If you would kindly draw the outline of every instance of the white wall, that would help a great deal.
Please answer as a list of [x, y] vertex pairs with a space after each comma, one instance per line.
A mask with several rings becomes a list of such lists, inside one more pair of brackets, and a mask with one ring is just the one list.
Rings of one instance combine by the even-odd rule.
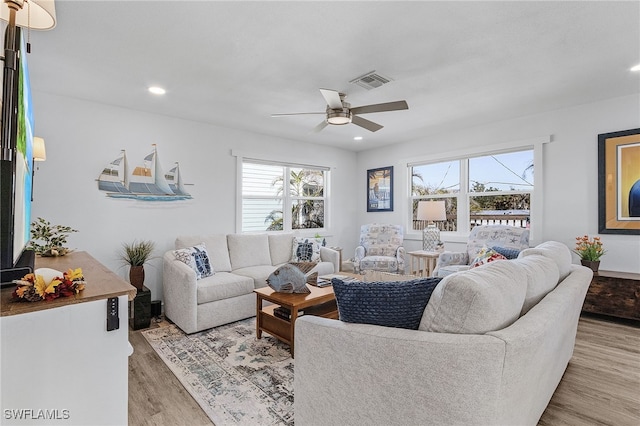
[[[488, 145], [551, 135], [554, 141], [545, 145], [544, 200], [541, 240], [558, 240], [572, 247], [576, 236], [598, 233], [597, 156], [597, 134], [640, 127], [640, 96], [623, 97], [447, 133], [399, 145], [355, 153], [334, 148], [308, 145], [214, 126], [35, 92], [33, 96], [35, 111], [35, 134], [45, 138], [47, 149], [47, 162], [37, 164], [32, 217], [41, 216], [57, 224], [69, 225], [81, 231], [69, 238], [69, 247], [87, 251], [119, 275], [127, 278], [127, 268], [120, 266], [116, 256], [121, 243], [135, 239], [150, 239], [156, 242], [158, 255], [172, 248], [175, 237], [180, 234], [235, 232], [236, 163], [231, 150], [295, 161], [312, 157], [315, 163], [334, 166], [330, 190], [333, 214], [328, 244], [342, 246], [345, 259], [353, 256], [361, 224], [373, 222], [405, 223], [407, 212], [406, 163], [409, 159], [482, 145]], [[163, 203], [147, 203], [108, 199], [97, 188], [96, 179], [103, 167], [117, 155], [120, 149], [126, 149], [130, 167], [149, 152], [152, 143], [156, 143], [162, 165], [166, 169], [175, 161], [179, 161], [186, 181], [196, 185], [188, 187], [195, 199], [185, 202]], [[395, 193], [394, 212], [367, 213], [365, 183], [366, 169], [395, 165]], [[602, 239], [608, 252], [601, 262], [601, 269], [640, 273], [640, 236], [602, 234]], [[147, 269], [147, 284], [154, 299], [161, 299], [161, 262], [156, 258]], [[418, 249], [421, 244], [418, 234], [404, 243], [408, 250]], [[447, 250], [461, 247], [460, 240], [447, 240]]]
[[[544, 200], [541, 240], [558, 240], [573, 248], [577, 236], [598, 234], [598, 178], [597, 134], [630, 129], [640, 128], [640, 95], [605, 100], [598, 102], [490, 124], [446, 133], [403, 144], [363, 152], [358, 155], [357, 169], [359, 178], [357, 187], [358, 209], [358, 223], [387, 222], [406, 224], [408, 206], [407, 161], [449, 151], [462, 150], [481, 145], [491, 145], [552, 135], [552, 142], [544, 145], [544, 170], [536, 169], [535, 173], [544, 172], [543, 196]], [[640, 235], [626, 235], [601, 234], [601, 238], [608, 252], [601, 260], [600, 269], [640, 273]], [[394, 186], [395, 193], [394, 212], [366, 213], [366, 202], [365, 179], [366, 169], [394, 165], [395, 179]], [[408, 250], [420, 249], [421, 243], [420, 236], [416, 234], [414, 240], [406, 241], [405, 245]], [[448, 250], [463, 248], [458, 240], [445, 240]], [[578, 257], [574, 254], [574, 261], [578, 264]]]
[[[68, 247], [88, 252], [114, 272], [128, 280], [128, 267], [122, 267], [117, 258], [122, 243], [140, 239], [155, 240], [157, 256], [172, 248], [176, 236], [206, 233], [234, 233], [236, 228], [236, 158], [231, 155], [231, 149], [256, 156], [279, 157], [286, 160], [332, 166], [330, 195], [335, 214], [330, 217], [328, 245], [345, 245], [352, 252], [355, 246], [347, 237], [356, 224], [355, 174], [356, 153], [339, 149], [309, 145], [194, 122], [41, 93], [33, 92], [35, 134], [45, 139], [48, 160], [36, 165], [32, 218], [43, 217], [55, 224], [67, 225], [79, 230], [69, 238]], [[130, 168], [138, 165], [151, 150], [153, 142], [157, 144], [161, 165], [166, 171], [178, 160], [185, 182], [195, 184], [187, 187], [194, 200], [173, 202], [146, 202], [110, 199], [97, 189], [96, 179], [104, 167], [117, 156], [121, 148], [126, 150]], [[151, 289], [153, 299], [162, 299], [161, 276], [162, 266], [158, 257], [147, 266], [145, 285]]]

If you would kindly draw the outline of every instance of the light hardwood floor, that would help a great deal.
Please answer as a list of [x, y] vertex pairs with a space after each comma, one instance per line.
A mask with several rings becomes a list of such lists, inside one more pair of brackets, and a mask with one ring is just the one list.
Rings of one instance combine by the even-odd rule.
[[[613, 322], [592, 316], [583, 316], [579, 322], [575, 351], [563, 378], [538, 425], [543, 426], [568, 425], [572, 426], [591, 425], [640, 426], [640, 327]], [[211, 425], [212, 423], [189, 394], [148, 344], [140, 331], [130, 331], [129, 339], [135, 351], [129, 360], [129, 425]]]

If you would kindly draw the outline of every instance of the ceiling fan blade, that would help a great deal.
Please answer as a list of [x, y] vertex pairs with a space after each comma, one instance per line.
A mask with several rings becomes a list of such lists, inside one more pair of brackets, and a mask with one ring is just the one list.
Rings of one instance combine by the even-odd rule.
[[319, 89], [321, 93], [325, 99], [329, 108], [334, 109], [342, 109], [343, 107], [339, 92], [329, 89]]
[[406, 101], [402, 100], [403, 101], [399, 101], [384, 103], [362, 106], [349, 109], [354, 114], [362, 114], [380, 112], [400, 110], [404, 110], [408, 109], [408, 105]]
[[271, 114], [271, 117], [281, 117], [285, 116], [304, 115], [316, 115], [320, 114], [324, 115], [327, 113], [325, 112], [309, 112], [305, 113], [283, 113]]
[[383, 126], [355, 115], [352, 118], [352, 124], [354, 124], [364, 128], [372, 132], [375, 132], [383, 128]]
[[329, 124], [325, 121], [327, 120], [324, 120], [316, 126], [311, 132], [313, 133], [317, 133], [319, 132], [327, 126]]

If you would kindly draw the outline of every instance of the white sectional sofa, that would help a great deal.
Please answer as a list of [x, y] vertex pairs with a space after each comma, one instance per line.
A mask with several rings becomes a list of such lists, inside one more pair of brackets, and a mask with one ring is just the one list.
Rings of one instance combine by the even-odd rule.
[[[195, 271], [182, 261], [176, 259], [173, 250], [166, 252], [163, 257], [163, 288], [165, 316], [172, 321], [186, 333], [192, 333], [247, 318], [256, 315], [256, 297], [252, 290], [266, 286], [266, 280], [273, 271], [292, 259], [294, 236], [293, 232], [278, 234], [228, 234], [180, 236], [175, 240], [175, 249], [192, 247], [204, 243], [214, 274], [197, 280]], [[339, 271], [339, 252], [325, 247], [320, 247], [320, 261], [310, 273], [317, 271], [320, 275], [329, 274]]]
[[296, 321], [295, 352], [295, 422], [297, 426], [338, 424], [345, 425], [535, 425], [546, 408], [572, 356], [581, 308], [592, 277], [592, 270], [571, 263], [571, 253], [563, 243], [548, 242], [536, 247], [523, 250], [517, 260], [501, 260], [445, 277], [435, 288], [427, 304], [418, 330], [383, 327], [378, 325], [349, 323], [305, 315]]

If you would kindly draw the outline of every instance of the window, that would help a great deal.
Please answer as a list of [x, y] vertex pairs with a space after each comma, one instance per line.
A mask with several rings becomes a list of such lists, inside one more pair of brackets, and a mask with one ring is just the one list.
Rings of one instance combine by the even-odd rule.
[[243, 160], [242, 165], [241, 189], [242, 197], [242, 232], [274, 231], [283, 230], [287, 231], [295, 229], [320, 229], [325, 227], [326, 192], [325, 185], [327, 178], [328, 170], [324, 168], [273, 163], [253, 160]]
[[428, 226], [426, 222], [416, 220], [418, 201], [435, 200], [445, 201], [445, 208], [447, 216], [447, 221], [443, 224], [438, 224], [441, 230], [453, 231], [457, 230], [456, 221], [458, 201], [458, 195], [460, 192], [460, 161], [451, 161], [413, 166], [411, 169], [412, 187], [411, 191], [412, 197], [413, 225], [412, 229], [417, 230], [421, 230]]
[[533, 180], [533, 150], [522, 151], [477, 157], [468, 159], [469, 169], [469, 202], [468, 209], [471, 227], [481, 224], [490, 224], [497, 223], [523, 227], [527, 226], [530, 216], [531, 196], [534, 187]]
[[442, 231], [454, 231], [467, 232], [476, 225], [485, 224], [507, 224], [513, 226], [528, 227], [531, 215], [532, 197], [534, 189], [534, 149], [526, 149], [517, 151], [481, 155], [440, 162], [409, 165], [411, 180], [412, 225], [411, 229], [417, 231], [424, 229], [427, 224], [416, 220], [417, 205], [420, 200], [445, 200], [447, 220], [436, 224]]

